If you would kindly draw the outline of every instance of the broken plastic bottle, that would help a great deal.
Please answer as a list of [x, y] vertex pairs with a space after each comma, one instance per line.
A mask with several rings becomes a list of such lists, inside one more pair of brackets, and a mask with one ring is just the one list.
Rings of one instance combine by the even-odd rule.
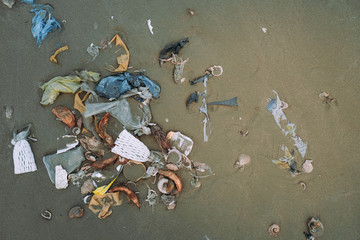
[[177, 149], [181, 152], [188, 156], [192, 149], [194, 143], [192, 139], [186, 136], [179, 132], [175, 132], [171, 131], [165, 136], [169, 139], [171, 146], [175, 147]]
[[94, 171], [91, 178], [92, 179], [95, 186], [95, 187], [99, 187], [104, 185], [108, 185], [110, 183], [120, 174], [123, 169], [123, 165], [119, 164], [113, 164], [108, 166], [103, 169]]

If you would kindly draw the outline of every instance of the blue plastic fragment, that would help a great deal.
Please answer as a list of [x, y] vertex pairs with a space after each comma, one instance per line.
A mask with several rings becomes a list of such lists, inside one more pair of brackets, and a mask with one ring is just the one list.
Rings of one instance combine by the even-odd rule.
[[267, 106], [267, 112], [268, 110], [271, 114], [273, 111], [276, 107], [276, 99], [271, 99], [268, 105]]
[[34, 4], [34, 0], [21, 0], [21, 3], [32, 4]]
[[129, 84], [126, 80], [126, 79], [120, 76], [110, 76], [103, 78], [99, 83], [95, 89], [95, 91], [99, 96], [104, 97], [109, 99], [112, 98], [119, 98], [121, 94], [122, 94], [130, 90], [131, 88]]
[[154, 98], [159, 98], [161, 89], [158, 84], [148, 78], [144, 75], [132, 74], [128, 72], [124, 72], [117, 75], [111, 76], [106, 77], [101, 80], [95, 89], [95, 91], [99, 96], [104, 97], [109, 99], [114, 98], [119, 98], [121, 95], [135, 87], [146, 86], [152, 94]]
[[61, 26], [59, 22], [53, 17], [52, 13], [53, 9], [52, 7], [48, 5], [38, 4], [34, 4], [32, 9], [29, 11], [36, 14], [35, 15], [32, 20], [32, 25], [31, 30], [34, 38], [36, 39], [38, 47], [40, 47], [42, 43], [42, 41], [47, 37], [48, 33], [56, 31], [58, 27], [59, 29], [59, 33], [61, 30]]

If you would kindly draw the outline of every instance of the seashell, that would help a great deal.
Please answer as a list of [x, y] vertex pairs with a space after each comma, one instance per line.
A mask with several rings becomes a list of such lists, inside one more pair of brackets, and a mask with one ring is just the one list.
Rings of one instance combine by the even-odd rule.
[[180, 170], [178, 169], [180, 168], [176, 165], [172, 163], [169, 163], [165, 165], [167, 169], [174, 171]]
[[175, 186], [174, 182], [166, 178], [163, 178], [159, 180], [157, 185], [158, 189], [161, 193], [168, 194], [173, 190]]
[[304, 172], [305, 173], [309, 173], [313, 171], [312, 161], [314, 160], [307, 160], [303, 163], [302, 168]]
[[329, 93], [324, 91], [325, 92], [322, 92], [318, 95], [320, 96], [318, 97], [323, 99], [329, 97]]
[[235, 162], [234, 167], [236, 167], [242, 170], [244, 169], [246, 165], [248, 165], [251, 161], [251, 159], [249, 155], [243, 153], [241, 154], [240, 154], [237, 161]]
[[306, 190], [307, 186], [305, 183], [306, 182], [300, 181], [299, 183], [302, 187], [304, 192]]
[[64, 123], [70, 128], [73, 129], [71, 128], [75, 127], [75, 117], [73, 113], [67, 108], [63, 106], [60, 105], [52, 108], [52, 112], [58, 119]]
[[91, 179], [87, 179], [83, 184], [81, 187], [81, 194], [86, 194], [91, 193], [94, 189], [95, 191], [95, 187]]
[[279, 225], [275, 224], [272, 224], [269, 228], [268, 230], [269, 234], [273, 237], [278, 237], [276, 236], [280, 233], [280, 229]]
[[74, 207], [70, 209], [68, 214], [69, 218], [73, 219], [74, 218], [80, 218], [82, 217], [84, 213], [84, 209], [83, 209], [80, 207]]
[[324, 229], [323, 225], [318, 218], [312, 217], [308, 223], [308, 228], [311, 235], [315, 237], [320, 237], [323, 233]]
[[165, 161], [169, 163], [180, 163], [182, 160], [182, 155], [180, 151], [175, 148], [171, 149], [165, 157]]
[[45, 210], [42, 214], [41, 212], [41, 215], [44, 219], [49, 220], [51, 220], [52, 216], [52, 214], [49, 210]]

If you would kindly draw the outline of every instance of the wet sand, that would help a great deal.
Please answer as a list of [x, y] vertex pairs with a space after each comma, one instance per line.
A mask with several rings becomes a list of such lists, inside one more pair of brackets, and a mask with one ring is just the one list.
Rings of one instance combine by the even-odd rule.
[[[0, 239], [108, 239], [115, 238], [138, 239], [262, 239], [271, 239], [266, 230], [274, 222], [282, 228], [278, 239], [305, 239], [302, 232], [307, 230], [306, 223], [311, 216], [318, 216], [326, 228], [321, 239], [358, 239], [360, 234], [360, 188], [358, 182], [359, 135], [360, 127], [359, 120], [360, 30], [360, 3], [356, 1], [284, 1], [73, 1], [46, 1], [55, 8], [54, 17], [63, 22], [61, 34], [51, 34], [38, 49], [30, 31], [33, 14], [29, 12], [30, 6], [17, 3], [12, 10], [0, 5], [1, 53], [1, 104], [15, 107], [12, 120], [6, 120], [4, 109], [1, 118], [1, 184], [0, 210], [2, 217], [0, 223]], [[130, 65], [137, 69], [144, 68], [148, 77], [162, 85], [161, 98], [151, 101], [153, 121], [160, 124], [166, 131], [177, 130], [192, 138], [195, 144], [190, 156], [192, 160], [207, 163], [216, 174], [203, 180], [200, 190], [190, 187], [190, 176], [185, 171], [180, 174], [185, 186], [174, 211], [166, 211], [163, 204], [157, 204], [152, 210], [145, 201], [147, 190], [145, 182], [138, 186], [141, 210], [129, 202], [113, 208], [112, 216], [100, 221], [82, 202], [79, 188], [72, 186], [65, 190], [57, 190], [49, 179], [41, 157], [56, 152], [56, 138], [66, 134], [65, 126], [54, 120], [50, 106], [44, 107], [39, 104], [42, 94], [40, 84], [54, 77], [73, 74], [75, 70], [86, 69], [99, 72], [104, 76], [110, 75], [103, 65], [116, 63], [103, 54], [93, 62], [85, 49], [92, 43], [98, 44], [104, 37], [112, 38], [116, 32], [120, 34], [130, 51]], [[209, 107], [212, 130], [209, 142], [203, 142], [203, 114], [198, 112], [199, 103], [186, 109], [185, 100], [191, 92], [204, 90], [203, 85], [175, 84], [172, 78], [172, 65], [166, 64], [160, 69], [157, 58], [160, 51], [167, 43], [179, 40], [186, 35], [191, 43], [180, 52], [183, 58], [189, 58], [184, 73], [188, 81], [199, 76], [210, 66], [217, 64], [223, 66], [224, 74], [208, 81], [208, 102], [238, 97], [239, 107]], [[280, 169], [270, 161], [282, 157], [281, 144], [292, 146], [292, 142], [282, 134], [270, 113], [266, 111], [267, 98], [274, 97], [273, 89], [279, 93], [281, 99], [290, 104], [285, 113], [290, 122], [296, 123], [296, 133], [309, 144], [305, 159], [313, 159], [314, 172], [293, 177], [285, 170]], [[35, 173], [14, 175], [11, 142], [13, 128], [20, 129], [32, 122], [32, 132], [39, 141], [31, 143], [38, 169]], [[252, 162], [242, 173], [232, 166], [241, 152], [251, 156]], [[80, 219], [67, 218], [68, 209], [77, 205], [85, 207], [85, 215]], [[69, 50], [58, 56], [59, 65], [50, 62], [49, 58], [57, 48], [57, 44], [69, 46]], [[336, 104], [324, 105], [317, 95], [325, 90], [338, 100]], [[54, 103], [72, 107], [74, 95], [62, 94]], [[39, 214], [48, 208], [54, 215], [51, 221], [43, 220]], [[157, 149], [156, 144], [150, 137], [142, 137], [150, 149]], [[152, 19], [154, 35], [150, 34], [146, 24], [146, 19]], [[246, 138], [239, 134], [239, 130], [248, 130], [249, 134]], [[194, 16], [187, 15], [187, 7], [196, 11]], [[303, 191], [298, 181], [304, 181], [308, 188]], [[268, 28], [266, 34], [260, 28]], [[110, 134], [117, 135], [114, 129]]]

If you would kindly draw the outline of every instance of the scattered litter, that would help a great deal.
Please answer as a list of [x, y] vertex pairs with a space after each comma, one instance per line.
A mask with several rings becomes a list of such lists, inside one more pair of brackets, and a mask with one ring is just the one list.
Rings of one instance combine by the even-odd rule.
[[38, 4], [34, 4], [32, 9], [29, 11], [36, 14], [35, 15], [32, 20], [32, 25], [31, 30], [34, 38], [36, 39], [38, 47], [40, 47], [43, 41], [49, 33], [53, 32], [59, 29], [59, 33], [61, 30], [61, 26], [59, 22], [54, 18], [52, 12], [53, 12], [53, 8], [49, 5]]
[[69, 186], [68, 185], [67, 173], [65, 169], [63, 169], [61, 165], [56, 165], [55, 168], [55, 185], [56, 189], [65, 189]]
[[45, 210], [44, 212], [40, 214], [42, 218], [47, 220], [51, 220], [52, 216], [52, 214], [49, 210]]
[[43, 105], [53, 104], [56, 99], [60, 93], [75, 93], [80, 87], [82, 82], [90, 81], [95, 82], [100, 81], [100, 74], [95, 72], [85, 70], [77, 74], [80, 76], [74, 76], [74, 75], [62, 77], [58, 76], [53, 78], [41, 86], [41, 88], [44, 92], [40, 103]]
[[122, 48], [120, 47], [124, 48], [124, 49], [126, 53], [125, 54], [121, 54], [118, 58], [117, 56], [117, 62], [119, 66], [116, 68], [110, 65], [109, 67], [112, 69], [108, 69], [109, 71], [114, 72], [122, 72], [127, 71], [130, 56], [129, 51], [127, 47], [120, 37], [116, 34], [110, 42], [110, 44], [114, 42], [115, 42], [115, 46], [119, 46], [120, 48], [115, 52], [117, 52]]
[[84, 194], [88, 194], [95, 190], [95, 187], [92, 180], [91, 179], [87, 179], [83, 184], [81, 187], [81, 194], [86, 195]]
[[103, 219], [107, 217], [112, 214], [111, 206], [118, 206], [122, 204], [122, 200], [120, 200], [119, 196], [119, 192], [115, 192], [113, 193], [108, 193], [100, 195], [93, 195], [89, 204], [89, 209], [96, 214], [98, 214], [98, 219]]
[[268, 231], [270, 235], [270, 236], [275, 237], [277, 237], [278, 236], [280, 232], [280, 228], [279, 225], [275, 224], [273, 224], [269, 227]]
[[111, 193], [114, 192], [124, 192], [131, 201], [139, 208], [140, 208], [140, 204], [138, 199], [135, 193], [129, 188], [125, 186], [117, 186], [113, 187], [109, 192]]
[[172, 62], [170, 63], [174, 64], [174, 68], [173, 77], [175, 82], [178, 83], [182, 83], [186, 80], [185, 79], [183, 76], [183, 74], [185, 63], [187, 63], [189, 59], [184, 60], [180, 57], [173, 53], [172, 52], [172, 56], [166, 59], [160, 59], [161, 62]]
[[178, 54], [181, 49], [189, 42], [189, 39], [186, 37], [181, 40], [180, 41], [169, 44], [160, 52], [159, 58], [159, 62], [160, 66], [163, 64], [164, 60], [168, 60], [169, 59], [172, 57], [172, 54]]
[[171, 195], [168, 195], [164, 194], [160, 196], [162, 201], [165, 205], [168, 210], [173, 210], [176, 206], [176, 200], [175, 196]]
[[149, 29], [151, 34], [153, 35], [154, 33], [153, 32], [153, 28], [151, 24], [151, 20], [149, 18], [147, 21], [147, 25]]
[[21, 3], [32, 4], [34, 4], [34, 0], [21, 0]]
[[313, 171], [313, 167], [312, 164], [313, 160], [307, 160], [303, 163], [302, 168], [304, 173], [309, 173]]
[[14, 110], [13, 106], [7, 105], [4, 106], [5, 112], [5, 117], [10, 120], [12, 118]]
[[146, 168], [144, 164], [140, 162], [133, 161], [129, 161], [128, 163], [124, 165], [123, 172], [124, 177], [128, 180], [133, 182], [137, 182], [138, 181], [144, 177], [146, 173]]
[[29, 143], [28, 143], [27, 139], [30, 133], [31, 124], [29, 124], [26, 130], [18, 133], [17, 134], [14, 130], [13, 134], [13, 138], [11, 141], [12, 145], [14, 145], [13, 155], [14, 167], [14, 173], [16, 174], [20, 174], [29, 172], [33, 172], [37, 170], [37, 167], [35, 161], [34, 156]]
[[220, 101], [213, 102], [207, 103], [208, 107], [210, 105], [219, 105], [234, 106], [238, 106], [237, 101], [237, 97], [235, 97], [233, 98], [228, 100]]
[[158, 201], [157, 198], [158, 195], [155, 190], [151, 189], [148, 185], [147, 188], [148, 186], [148, 191], [146, 200], [145, 201], [149, 203], [149, 207], [150, 205], [153, 209], [153, 207], [157, 202]]
[[[91, 176], [94, 186], [98, 188], [98, 189], [94, 191], [98, 194], [100, 190], [103, 191], [104, 191], [106, 187], [110, 184], [112, 184], [117, 177], [118, 177], [122, 170], [124, 166], [125, 165], [121, 164], [115, 163], [103, 169], [95, 170]], [[102, 187], [102, 189], [99, 189], [99, 187]]]
[[10, 8], [12, 8], [15, 3], [15, 0], [2, 0], [3, 4]]
[[56, 58], [56, 56], [60, 53], [69, 49], [67, 45], [64, 46], [56, 50], [54, 54], [50, 57], [50, 61], [55, 63], [59, 63], [58, 62]]
[[265, 27], [261, 28], [261, 30], [264, 32], [262, 33], [267, 33], [267, 28], [263, 28]]
[[250, 156], [246, 154], [242, 153], [243, 154], [240, 154], [237, 161], [235, 162], [234, 167], [236, 167], [240, 169], [240, 170], [244, 170], [245, 166], [249, 164], [250, 164], [251, 160]]
[[69, 218], [71, 219], [76, 218], [80, 218], [82, 217], [84, 213], [84, 209], [83, 209], [80, 207], [74, 207], [70, 209], [68, 215]]

